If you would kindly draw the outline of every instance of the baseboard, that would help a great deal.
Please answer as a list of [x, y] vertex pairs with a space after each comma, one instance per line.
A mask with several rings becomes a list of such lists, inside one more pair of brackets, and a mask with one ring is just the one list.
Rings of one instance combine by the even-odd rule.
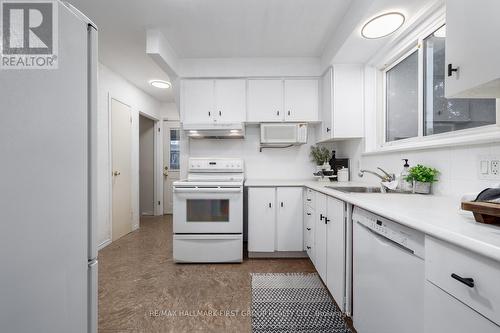
[[248, 258], [308, 258], [307, 252], [303, 251], [277, 251], [273, 252], [248, 252]]
[[110, 239], [108, 239], [102, 242], [102, 243], [98, 245], [98, 250], [100, 250], [112, 243], [112, 240]]

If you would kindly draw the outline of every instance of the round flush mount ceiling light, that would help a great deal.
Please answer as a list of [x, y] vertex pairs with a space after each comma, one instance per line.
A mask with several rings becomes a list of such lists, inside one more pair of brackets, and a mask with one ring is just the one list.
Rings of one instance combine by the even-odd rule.
[[167, 89], [171, 87], [171, 83], [167, 81], [161, 80], [152, 80], [148, 82], [154, 87], [161, 89]]
[[361, 35], [365, 38], [370, 39], [375, 39], [384, 37], [390, 35], [401, 27], [405, 21], [405, 17], [402, 13], [396, 12], [390, 12], [382, 14], [371, 19], [364, 25], [361, 31]]

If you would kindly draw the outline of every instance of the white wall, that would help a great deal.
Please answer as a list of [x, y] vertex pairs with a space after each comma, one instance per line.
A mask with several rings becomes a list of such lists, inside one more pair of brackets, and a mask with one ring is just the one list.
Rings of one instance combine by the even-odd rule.
[[98, 192], [98, 241], [100, 245], [107, 244], [111, 238], [111, 184], [109, 114], [109, 97], [114, 98], [130, 106], [132, 114], [132, 175], [133, 173], [132, 190], [133, 228], [139, 227], [139, 112], [153, 118], [159, 119], [160, 102], [145, 93], [102, 64], [99, 64], [98, 81], [98, 180], [99, 187]]
[[391, 173], [399, 174], [403, 168], [403, 158], [408, 158], [410, 165], [422, 164], [436, 168], [441, 172], [439, 180], [434, 186], [434, 194], [452, 196], [458, 199], [463, 193], [476, 192], [498, 183], [498, 181], [492, 181], [480, 180], [478, 174], [478, 156], [483, 155], [500, 155], [500, 143], [431, 149], [399, 152], [363, 156], [363, 140], [354, 140], [352, 141], [341, 142], [336, 144], [338, 154], [351, 158], [351, 175], [353, 179], [361, 181], [365, 180], [374, 181], [378, 181], [377, 177], [367, 174], [361, 180], [357, 174], [360, 169], [376, 170], [377, 167], [381, 167]]
[[154, 215], [154, 193], [155, 189], [154, 164], [155, 160], [154, 155], [155, 152], [154, 141], [155, 130], [154, 125], [154, 121], [143, 116], [139, 116], [139, 175], [140, 195], [139, 193], [140, 200], [140, 215]]
[[308, 127], [308, 143], [304, 145], [282, 149], [265, 149], [259, 153], [260, 137], [260, 127], [256, 125], [248, 125], [246, 128], [246, 136], [244, 140], [202, 140], [190, 139], [189, 146], [189, 157], [239, 157], [244, 158], [246, 178], [251, 179], [310, 179], [315, 169], [314, 163], [310, 161], [309, 152], [314, 139], [313, 127]]
[[162, 119], [164, 120], [175, 121], [179, 121], [180, 119], [179, 111], [177, 106], [176, 103], [162, 103], [160, 107], [160, 114]]

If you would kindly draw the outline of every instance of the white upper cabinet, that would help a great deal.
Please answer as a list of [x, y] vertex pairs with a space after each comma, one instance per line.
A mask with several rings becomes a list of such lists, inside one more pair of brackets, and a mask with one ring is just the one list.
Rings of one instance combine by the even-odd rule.
[[[446, 98], [457, 97], [474, 97], [479, 98], [500, 97], [500, 63], [499, 59], [500, 53], [500, 40], [498, 36], [500, 29], [500, 21], [498, 17], [500, 10], [500, 0], [479, 0], [475, 1], [465, 0], [447, 0], [446, 5], [446, 47], [445, 94]], [[455, 69], [458, 71], [448, 71]]]
[[219, 123], [242, 122], [246, 121], [246, 81], [242, 79], [223, 79], [219, 80], [207, 79], [188, 79], [181, 82], [181, 119], [184, 124], [206, 124]]
[[278, 79], [250, 79], [248, 82], [248, 112], [247, 117], [249, 122], [280, 122], [284, 121], [293, 122], [298, 122], [303, 121], [307, 122], [318, 121], [318, 80], [314, 79], [288, 79], [284, 80]]
[[214, 101], [214, 81], [212, 80], [198, 79], [200, 80], [183, 80], [181, 83], [181, 119], [183, 123], [195, 123], [199, 124], [206, 123], [213, 123], [215, 118]]
[[246, 121], [246, 81], [242, 79], [223, 79], [219, 80], [215, 80], [215, 100], [216, 106], [215, 108], [217, 120], [215, 121], [222, 123], [240, 123]]
[[283, 84], [281, 79], [252, 79], [248, 81], [248, 112], [247, 117], [249, 122], [266, 122], [283, 121]]
[[335, 139], [358, 138], [363, 137], [364, 132], [363, 105], [364, 100], [363, 95], [364, 90], [363, 67], [359, 65], [336, 65], [325, 72], [321, 79], [321, 132], [318, 137], [318, 141], [323, 141]]
[[284, 97], [285, 105], [284, 112], [285, 121], [318, 121], [318, 103], [319, 99], [318, 92], [318, 80], [314, 79], [292, 79], [290, 80], [284, 80]]

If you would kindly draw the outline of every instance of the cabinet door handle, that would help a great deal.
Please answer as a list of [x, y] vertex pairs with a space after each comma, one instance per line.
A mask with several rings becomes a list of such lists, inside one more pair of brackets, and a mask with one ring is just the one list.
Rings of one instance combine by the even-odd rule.
[[310, 246], [306, 246], [307, 249], [311, 249], [311, 247]]
[[219, 116], [223, 115], [222, 114], [221, 110], [220, 112], [219, 110]]
[[209, 118], [211, 116], [211, 112], [209, 110], [208, 112]]
[[331, 129], [327, 127], [326, 130], [327, 133], [331, 131]]
[[280, 114], [279, 109], [276, 113], [278, 117]]
[[284, 207], [284, 205], [282, 201], [281, 203], [281, 207]]
[[448, 77], [451, 77], [453, 74], [453, 72], [458, 72], [458, 67], [453, 67], [451, 63], [449, 63], [447, 69], [447, 73]]
[[270, 202], [269, 204], [269, 208], [272, 208], [272, 204]]
[[454, 279], [466, 285], [471, 288], [475, 287], [474, 286], [474, 282], [473, 278], [464, 278], [452, 272], [451, 277]]
[[320, 215], [320, 220], [324, 220], [322, 219], [327, 218], [321, 214]]
[[288, 116], [292, 115], [291, 114], [290, 110], [288, 110]]
[[310, 202], [312, 200], [309, 198], [305, 200], [309, 201], [307, 202]]
[[311, 216], [311, 213], [305, 213], [309, 216]]
[[325, 222], [324, 220], [325, 224], [327, 224], [332, 221], [330, 220], [325, 217]]
[[312, 229], [310, 228], [306, 228], [306, 230], [310, 231]]

